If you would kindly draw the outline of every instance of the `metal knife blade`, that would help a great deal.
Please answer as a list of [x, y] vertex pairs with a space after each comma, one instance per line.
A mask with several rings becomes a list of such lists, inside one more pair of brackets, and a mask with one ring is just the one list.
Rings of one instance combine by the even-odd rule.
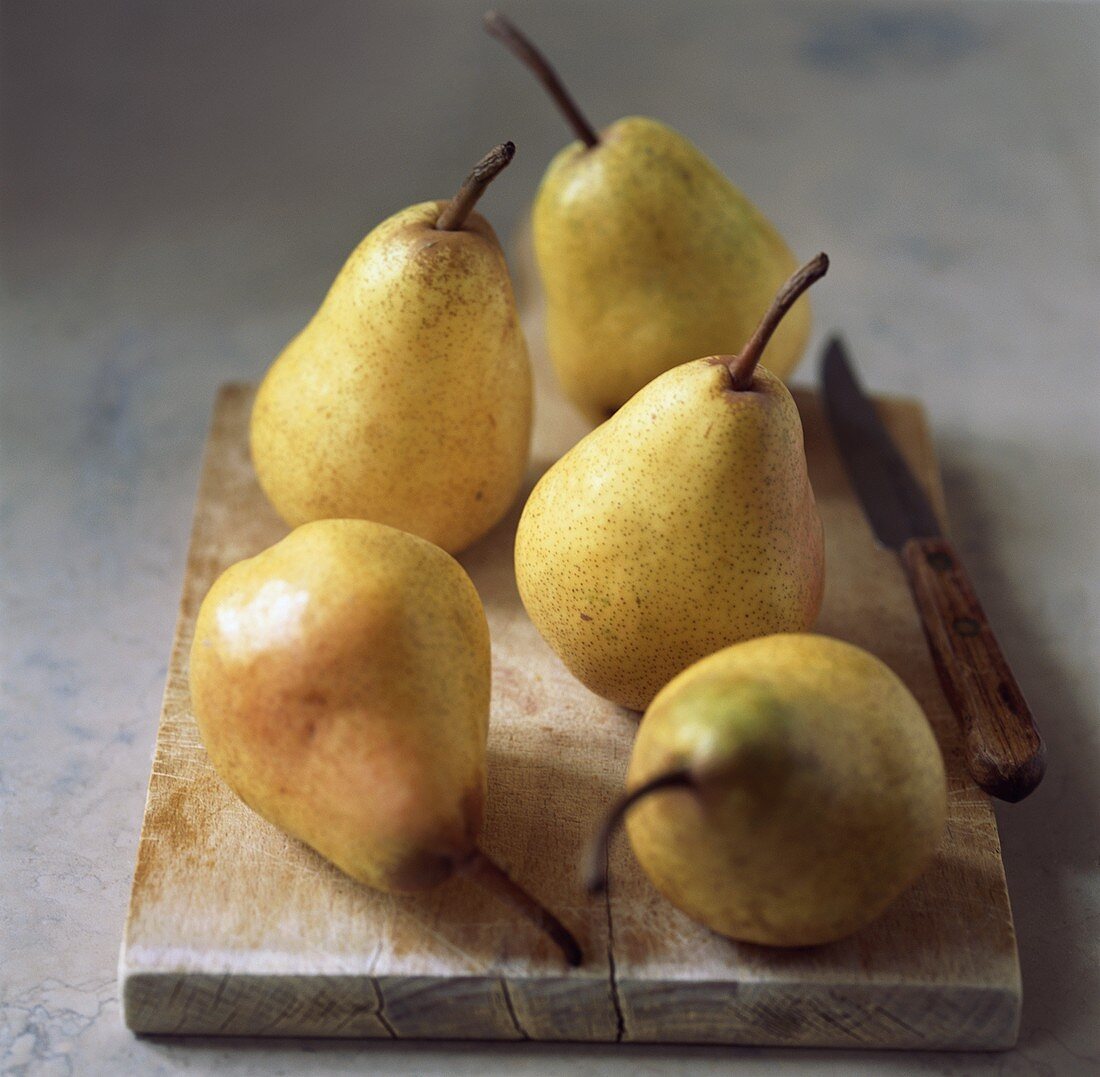
[[891, 549], [900, 550], [907, 540], [916, 537], [934, 537], [941, 534], [940, 524], [927, 498], [855, 376], [844, 345], [837, 336], [827, 343], [822, 363], [823, 398], [832, 430], [850, 479], [878, 541]]
[[841, 341], [835, 337], [828, 343], [822, 365], [823, 396], [834, 437], [858, 498], [879, 542], [899, 553], [942, 686], [960, 723], [962, 756], [971, 775], [983, 791], [1013, 803], [1030, 794], [1041, 781], [1045, 767], [1045, 749], [1034, 720], [967, 575], [949, 540], [942, 536], [939, 523], [923, 491], [855, 377]]

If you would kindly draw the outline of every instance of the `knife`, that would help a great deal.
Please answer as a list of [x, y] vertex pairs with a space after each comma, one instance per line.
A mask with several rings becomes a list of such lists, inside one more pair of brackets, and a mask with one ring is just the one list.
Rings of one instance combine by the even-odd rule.
[[1045, 749], [1032, 716], [955, 550], [947, 539], [928, 500], [854, 374], [842, 341], [835, 337], [827, 343], [821, 366], [825, 409], [845, 468], [877, 541], [900, 555], [942, 686], [960, 722], [966, 767], [980, 788], [1000, 799], [1015, 803], [1033, 792], [1045, 771]]

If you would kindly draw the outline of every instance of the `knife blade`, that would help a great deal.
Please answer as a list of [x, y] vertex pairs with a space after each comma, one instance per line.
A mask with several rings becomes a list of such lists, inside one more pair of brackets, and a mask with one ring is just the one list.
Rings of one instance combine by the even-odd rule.
[[841, 459], [878, 543], [898, 553], [907, 576], [940, 681], [962, 728], [964, 757], [971, 776], [984, 791], [1009, 803], [1025, 798], [1040, 783], [1045, 769], [1045, 749], [1033, 718], [956, 551], [944, 535], [932, 506], [856, 377], [843, 342], [834, 336], [825, 347], [821, 368], [825, 409]]

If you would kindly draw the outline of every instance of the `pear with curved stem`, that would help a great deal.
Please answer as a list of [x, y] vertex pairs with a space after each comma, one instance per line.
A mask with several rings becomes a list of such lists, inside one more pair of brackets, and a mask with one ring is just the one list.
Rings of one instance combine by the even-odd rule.
[[[543, 178], [532, 211], [535, 256], [546, 294], [548, 350], [565, 394], [594, 422], [603, 421], [651, 379], [694, 356], [731, 351], [747, 338], [758, 312], [796, 265], [794, 256], [772, 223], [687, 139], [659, 121], [637, 116], [620, 119], [597, 133], [543, 54], [505, 17], [493, 11], [485, 16], [486, 29], [521, 59], [548, 92], [578, 139], [555, 156]], [[771, 372], [786, 379], [801, 358], [809, 333], [810, 311], [806, 299], [797, 304], [777, 333], [768, 358]]]
[[324, 520], [303, 525], [269, 549], [226, 570], [207, 594], [199, 611], [190, 661], [191, 702], [206, 750], [217, 771], [250, 808], [310, 846], [354, 879], [389, 893], [415, 893], [462, 874], [514, 908], [553, 940], [570, 964], [578, 964], [582, 953], [570, 932], [484, 853], [478, 842], [483, 816], [490, 695], [490, 644], [485, 615], [473, 583], [456, 561], [436, 546], [396, 529], [362, 520]]
[[654, 700], [641, 723], [629, 767], [626, 794], [611, 808], [590, 850], [586, 884], [593, 893], [607, 887], [608, 839], [623, 816], [634, 854], [654, 885], [679, 909], [711, 929], [738, 940], [780, 946], [816, 945], [843, 938], [875, 919], [925, 868], [941, 840], [946, 814], [946, 779], [941, 752], [922, 709], [897, 676], [873, 655], [850, 644], [821, 636], [788, 633], [747, 641], [711, 655], [675, 678]]
[[505, 514], [520, 489], [529, 453], [532, 412], [531, 371], [505, 259], [492, 228], [473, 208], [486, 188], [513, 157], [514, 145], [505, 142], [481, 159], [453, 200], [413, 205], [384, 221], [354, 250], [313, 319], [276, 360], [261, 384], [253, 410], [250, 432], [252, 457], [261, 488], [291, 526], [320, 518], [363, 518], [399, 527], [456, 553], [483, 535]]
[[827, 271], [828, 260], [823, 253], [806, 264], [783, 286], [741, 352], [696, 360], [667, 371], [641, 390], [609, 420], [591, 432], [546, 472], [528, 499], [519, 524], [515, 549], [517, 582], [524, 605], [540, 633], [570, 669], [593, 692], [640, 711], [670, 679], [704, 655], [752, 636], [809, 629], [819, 612], [824, 583], [824, 535], [809, 481], [798, 409], [781, 380], [757, 363], [770, 355], [770, 338], [800, 295]]

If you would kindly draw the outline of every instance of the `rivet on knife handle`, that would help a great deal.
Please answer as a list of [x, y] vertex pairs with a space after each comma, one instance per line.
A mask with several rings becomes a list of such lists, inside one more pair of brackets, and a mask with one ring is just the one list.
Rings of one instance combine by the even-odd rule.
[[962, 566], [950, 543], [942, 537], [909, 539], [900, 552], [942, 685], [961, 723], [966, 766], [976, 782], [985, 792], [1011, 803], [1023, 799], [1039, 784], [1045, 769], [1045, 749], [1030, 712]]

